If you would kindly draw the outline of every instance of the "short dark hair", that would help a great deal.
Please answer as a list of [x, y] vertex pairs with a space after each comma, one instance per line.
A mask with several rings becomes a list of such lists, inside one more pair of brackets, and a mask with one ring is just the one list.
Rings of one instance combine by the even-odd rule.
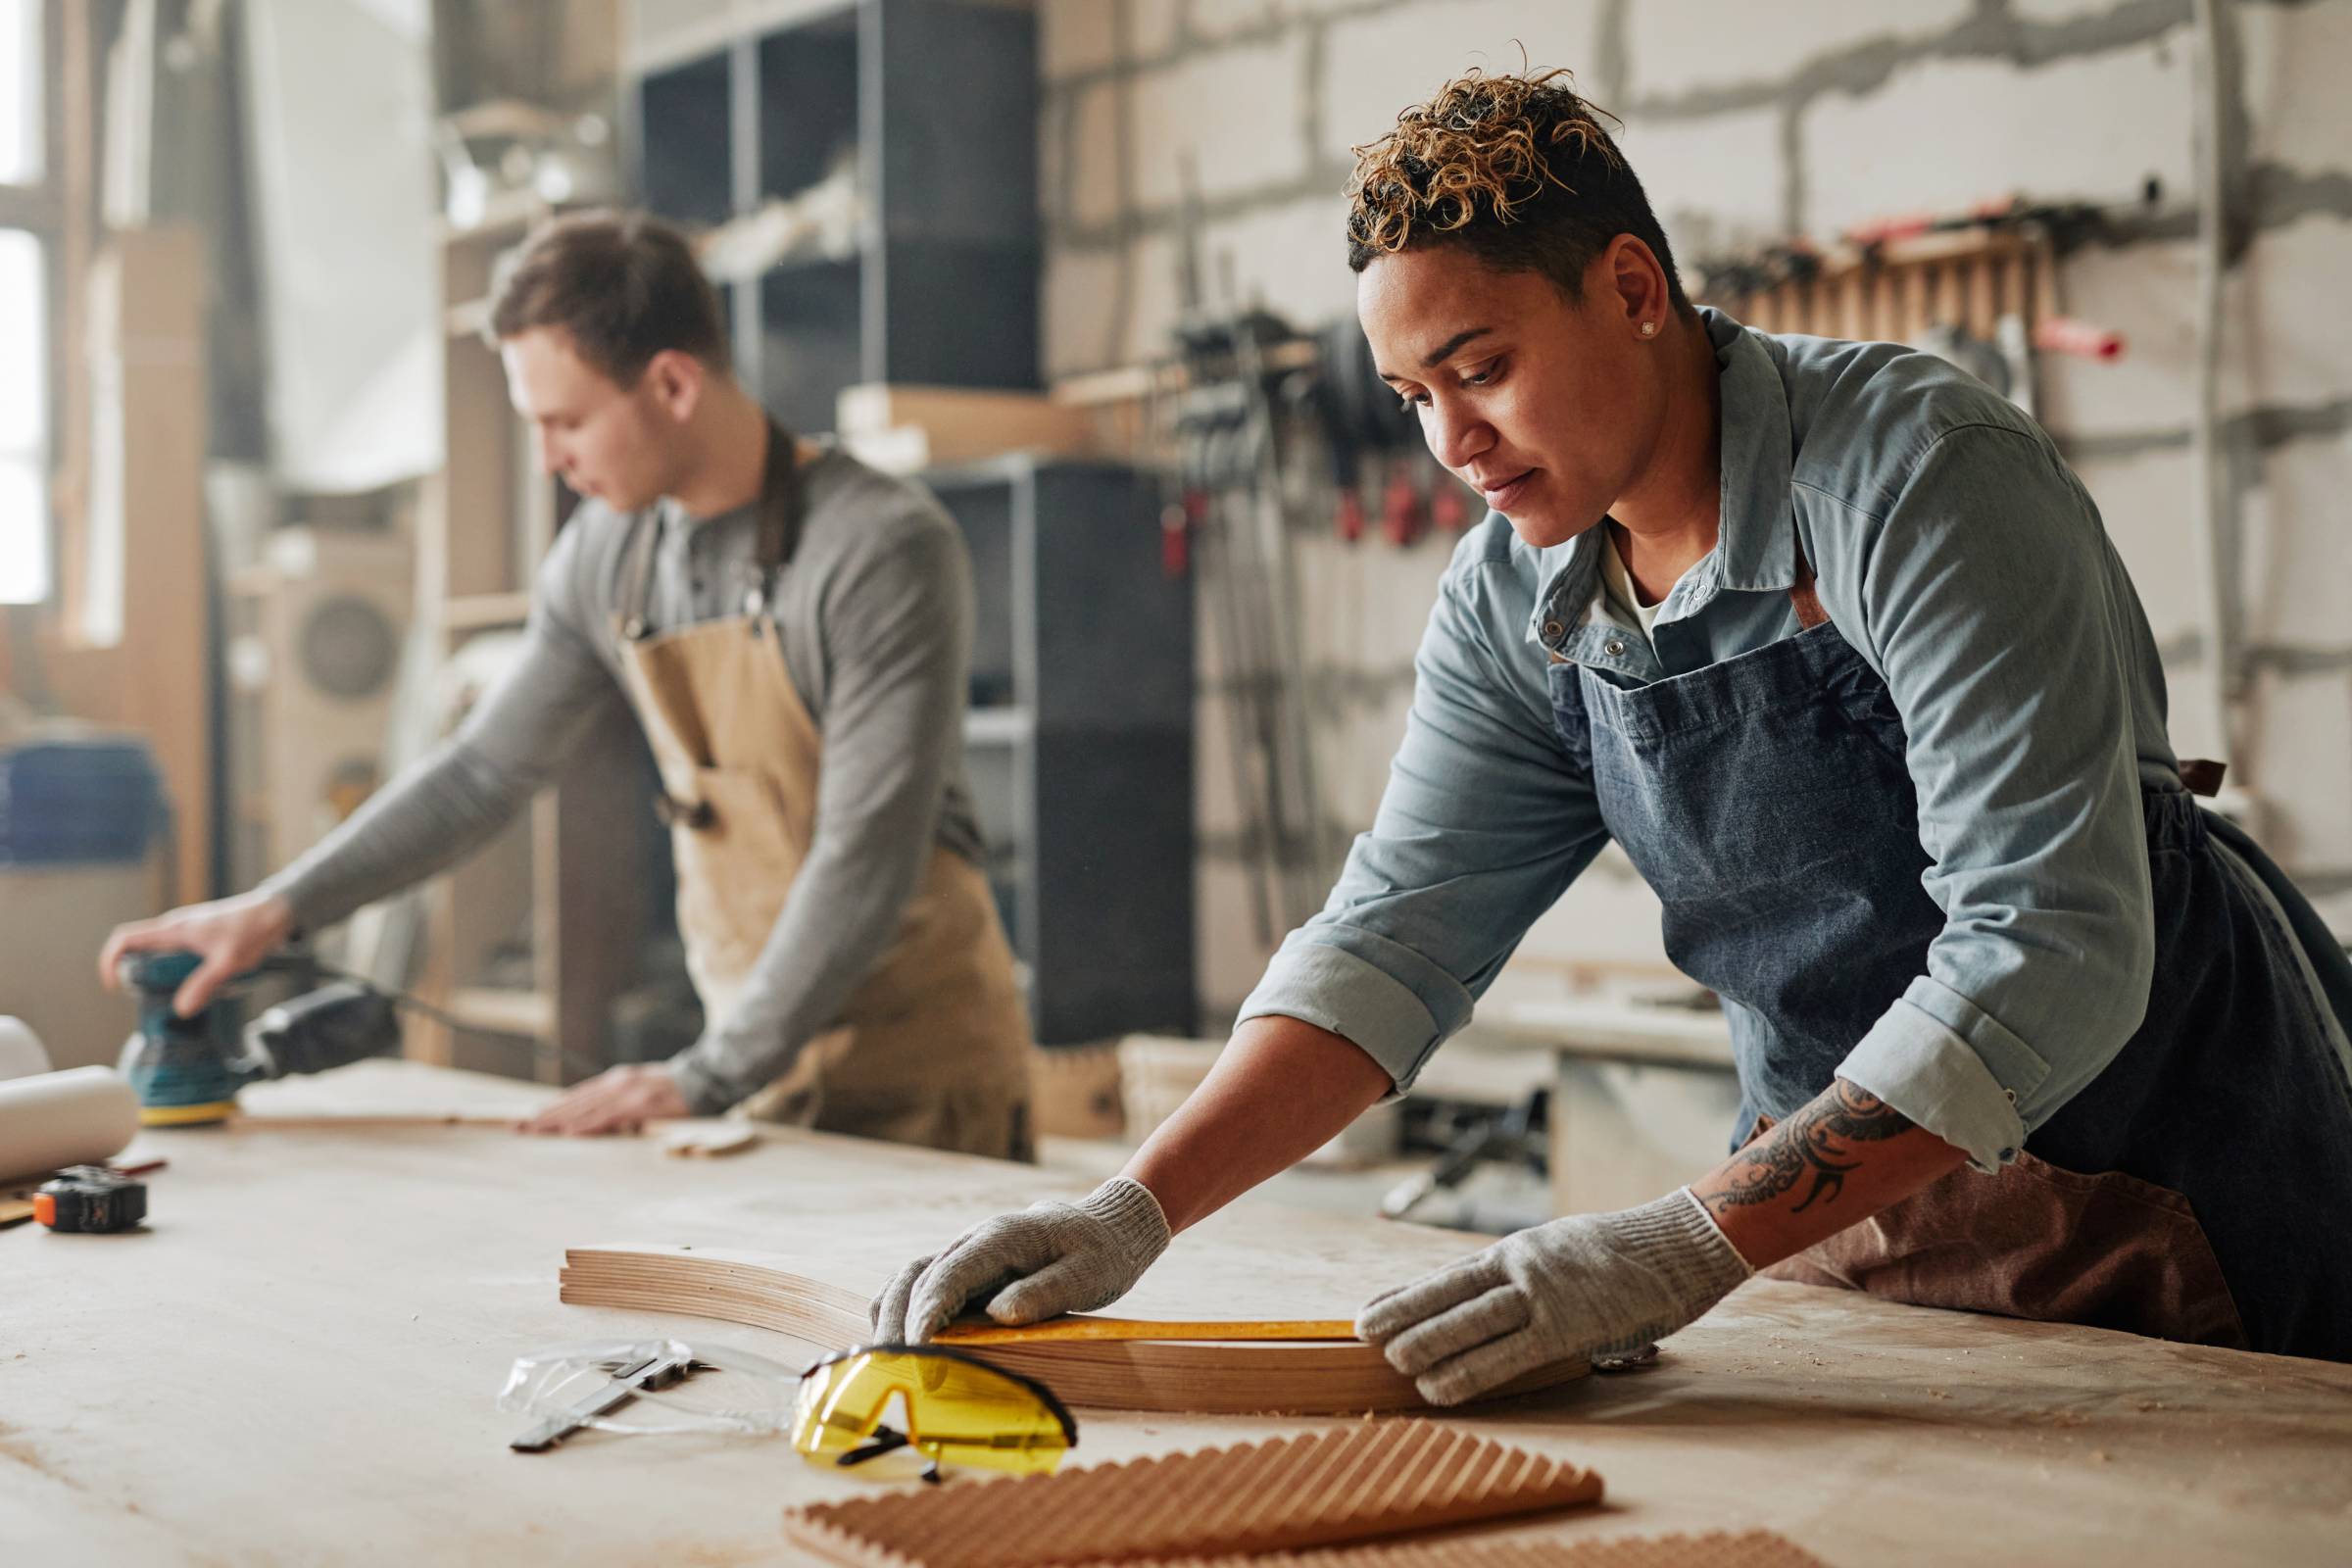
[[1533, 74], [1490, 74], [1474, 70], [1446, 83], [1429, 101], [1399, 113], [1395, 130], [1354, 150], [1357, 162], [1348, 185], [1348, 266], [1357, 273], [1379, 256], [1424, 245], [1458, 245], [1499, 270], [1541, 272], [1578, 300], [1586, 270], [1619, 234], [1632, 234], [1653, 251], [1666, 276], [1674, 309], [1691, 315], [1668, 243], [1640, 182], [1601, 122], [1615, 119], [1574, 92], [1563, 69]]
[[681, 350], [723, 371], [731, 365], [723, 316], [717, 296], [682, 230], [648, 214], [591, 209], [559, 217], [541, 226], [500, 264], [492, 280], [489, 334], [501, 341], [539, 327], [563, 327], [569, 333], [581, 358], [623, 388], [634, 384], [657, 353]]

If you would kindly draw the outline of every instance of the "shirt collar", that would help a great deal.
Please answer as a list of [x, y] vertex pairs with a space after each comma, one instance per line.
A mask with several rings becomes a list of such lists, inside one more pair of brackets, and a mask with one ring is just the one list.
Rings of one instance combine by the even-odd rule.
[[1795, 584], [1795, 549], [1790, 488], [1794, 443], [1785, 383], [1766, 339], [1720, 312], [1701, 307], [1702, 322], [1716, 351], [1721, 404], [1721, 514], [1718, 552], [1722, 564], [1722, 587], [1740, 591], [1786, 592]]
[[[1787, 396], [1779, 368], [1764, 339], [1719, 311], [1701, 306], [1698, 315], [1714, 349], [1719, 373], [1721, 480], [1719, 540], [1713, 559], [1720, 588], [1752, 592], [1787, 592], [1796, 577], [1793, 515], [1789, 492], [1794, 445]], [[1544, 583], [1527, 633], [1528, 639], [1572, 660], [1583, 650], [1569, 646], [1579, 628], [1594, 619], [1591, 607], [1598, 589], [1600, 530], [1595, 526], [1568, 542], [1538, 553]]]

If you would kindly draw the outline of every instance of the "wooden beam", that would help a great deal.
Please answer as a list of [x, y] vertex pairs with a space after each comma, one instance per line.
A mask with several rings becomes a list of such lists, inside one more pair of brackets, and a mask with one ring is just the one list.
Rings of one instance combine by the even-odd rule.
[[[203, 310], [206, 286], [201, 237], [190, 227], [159, 227], [119, 233], [91, 270], [90, 361], [104, 367], [107, 441], [89, 446], [90, 473], [105, 472], [108, 515], [98, 518], [81, 496], [78, 557], [62, 582], [61, 631], [48, 650], [52, 678], [69, 712], [136, 731], [149, 742], [172, 801], [176, 838], [174, 896], [185, 902], [211, 893], [212, 751], [202, 475], [208, 437]], [[120, 528], [107, 564], [96, 557], [93, 528]]]
[[26, 229], [46, 232], [57, 227], [63, 215], [63, 204], [52, 191], [42, 187], [0, 184], [0, 227]]
[[53, 465], [52, 511], [57, 527], [53, 581], [58, 603], [80, 574], [86, 523], [89, 446], [90, 374], [84, 350], [88, 320], [88, 274], [95, 249], [98, 201], [96, 159], [96, 95], [91, 6], [77, 3], [52, 7], [57, 67], [54, 76], [53, 148], [62, 214], [54, 252], [62, 313], [53, 345], [61, 372], [51, 382], [59, 394], [52, 418]]

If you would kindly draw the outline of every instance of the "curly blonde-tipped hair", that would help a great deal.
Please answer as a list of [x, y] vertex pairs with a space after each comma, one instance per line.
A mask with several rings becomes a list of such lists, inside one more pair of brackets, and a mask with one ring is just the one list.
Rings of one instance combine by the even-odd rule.
[[1474, 69], [1445, 83], [1427, 102], [1403, 110], [1390, 132], [1353, 150], [1357, 162], [1348, 185], [1349, 267], [1358, 271], [1381, 256], [1427, 243], [1458, 244], [1504, 270], [1539, 270], [1577, 296], [1586, 267], [1619, 234], [1630, 233], [1649, 247], [1666, 272], [1677, 310], [1689, 311], [1667, 243], [1639, 180], [1618, 150], [1609, 128], [1616, 118], [1577, 94], [1564, 68], [1533, 74], [1491, 74]]

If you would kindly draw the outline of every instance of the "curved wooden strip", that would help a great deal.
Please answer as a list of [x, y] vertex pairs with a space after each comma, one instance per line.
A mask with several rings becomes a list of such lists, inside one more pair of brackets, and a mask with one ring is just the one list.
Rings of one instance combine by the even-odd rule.
[[[1145, 1341], [1054, 1342], [969, 1347], [968, 1353], [1045, 1383], [1070, 1404], [1114, 1409], [1200, 1413], [1340, 1414], [1426, 1408], [1411, 1381], [1395, 1371], [1372, 1347], [1358, 1343], [1183, 1343]], [[822, 1346], [845, 1347], [862, 1342], [869, 1330], [865, 1296], [745, 1254], [703, 1250], [592, 1248], [566, 1250], [560, 1297], [567, 1303], [684, 1313], [773, 1330]], [[1497, 1390], [1496, 1397], [1551, 1387], [1582, 1375], [1583, 1367], [1544, 1369]]]

